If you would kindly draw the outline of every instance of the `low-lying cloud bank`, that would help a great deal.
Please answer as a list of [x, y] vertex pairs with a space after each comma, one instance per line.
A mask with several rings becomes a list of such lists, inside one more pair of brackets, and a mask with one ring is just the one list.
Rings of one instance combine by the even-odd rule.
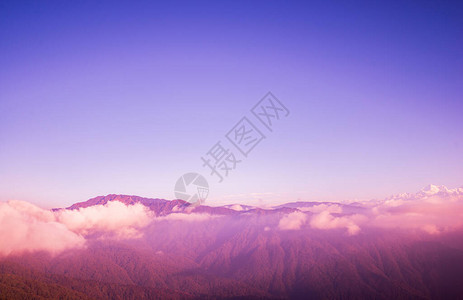
[[282, 230], [295, 230], [307, 227], [324, 230], [345, 228], [348, 235], [356, 235], [364, 228], [368, 227], [390, 229], [416, 230], [432, 234], [437, 234], [463, 228], [463, 188], [449, 190], [444, 187], [437, 187], [432, 185], [415, 194], [403, 194], [390, 197], [382, 201], [371, 201], [350, 206], [349, 210], [361, 209], [361, 213], [343, 214], [343, 208], [338, 204], [322, 204], [309, 207], [301, 207], [295, 212], [283, 216], [279, 223], [278, 228]]
[[[171, 212], [163, 216], [155, 216], [153, 211], [139, 203], [128, 205], [118, 201], [111, 201], [104, 205], [98, 205], [72, 210], [64, 209], [53, 211], [45, 210], [27, 202], [19, 201], [0, 202], [0, 256], [29, 251], [47, 251], [51, 253], [57, 253], [68, 249], [85, 247], [89, 239], [130, 239], [142, 237], [148, 225], [157, 226], [156, 222], [206, 222], [220, 217], [218, 215], [203, 213], [195, 213], [193, 209], [184, 209], [179, 206], [174, 207]], [[415, 194], [403, 194], [391, 197], [382, 201], [373, 201], [348, 205], [336, 203], [325, 203], [302, 207], [281, 217], [277, 226], [279, 230], [301, 230], [305, 229], [324, 230], [345, 230], [346, 235], [357, 235], [367, 228], [412, 230], [429, 234], [437, 234], [463, 228], [463, 189], [449, 190], [443, 187], [432, 186], [428, 189]], [[234, 206], [230, 208], [242, 212], [243, 217], [253, 215], [252, 211], [244, 207]], [[264, 224], [264, 231], [270, 231], [273, 224]], [[232, 214], [233, 218], [239, 218], [242, 214]]]
[[70, 230], [63, 224], [57, 221], [53, 212], [41, 209], [27, 202], [14, 201], [10, 201], [6, 203], [0, 203], [0, 254], [6, 255], [17, 252], [42, 250], [49, 251], [53, 253], [62, 251], [70, 248], [83, 247], [85, 243], [84, 237]]
[[404, 200], [400, 205], [396, 201], [392, 207], [388, 201], [383, 202], [372, 208], [372, 226], [384, 228], [413, 229], [417, 229], [432, 234], [436, 234], [451, 231], [463, 227], [463, 193], [457, 196], [433, 195], [421, 198]]
[[0, 202], [0, 256], [29, 251], [47, 251], [53, 253], [57, 253], [68, 249], [85, 247], [87, 240], [92, 238], [105, 239], [125, 239], [138, 238], [143, 235], [143, 229], [152, 222], [164, 220], [171, 221], [204, 221], [210, 219], [211, 215], [203, 214], [196, 214], [174, 213], [164, 217], [155, 217], [152, 211], [142, 204], [126, 205], [118, 201], [109, 202], [105, 204], [72, 210], [63, 209], [55, 211], [45, 210], [27, 202], [21, 201]]
[[137, 237], [141, 234], [138, 230], [149, 224], [153, 217], [152, 213], [142, 204], [126, 205], [117, 201], [109, 202], [105, 205], [92, 206], [75, 210], [60, 210], [54, 213], [57, 221], [63, 224], [72, 232], [85, 236], [93, 234], [104, 233], [105, 237], [126, 238], [133, 238]]
[[307, 215], [301, 212], [296, 211], [289, 214], [283, 217], [280, 221], [278, 225], [279, 229], [284, 230], [296, 230], [300, 229], [307, 219]]
[[[357, 214], [353, 215], [337, 217], [332, 215], [329, 207], [326, 211], [322, 211], [309, 217], [306, 213], [299, 211], [293, 212], [282, 217], [279, 222], [278, 227], [281, 230], [298, 230], [308, 223], [311, 228], [320, 229], [331, 229], [346, 228], [349, 235], [356, 235], [360, 230], [359, 224], [365, 222], [366, 218], [365, 216]], [[308, 211], [305, 208], [304, 211]]]
[[360, 228], [359, 224], [365, 221], [366, 217], [361, 215], [357, 214], [350, 216], [335, 217], [331, 215], [329, 211], [325, 211], [316, 215], [311, 219], [310, 224], [311, 228], [323, 229], [327, 229], [346, 228], [349, 235], [354, 235], [360, 232]]

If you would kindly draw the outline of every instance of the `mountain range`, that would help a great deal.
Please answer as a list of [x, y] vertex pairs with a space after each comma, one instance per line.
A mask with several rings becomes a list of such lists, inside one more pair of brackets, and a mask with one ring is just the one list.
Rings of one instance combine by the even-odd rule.
[[294, 202], [267, 208], [242, 205], [230, 205], [215, 207], [203, 205], [195, 207], [182, 200], [150, 199], [136, 196], [116, 195], [101, 196], [61, 209], [43, 210], [29, 203], [17, 202], [3, 203], [0, 207], [1, 240], [0, 255], [0, 299], [180, 299], [203, 298], [310, 299], [463, 299], [463, 188], [451, 189], [431, 185], [414, 194], [399, 194], [382, 200], [362, 203]]

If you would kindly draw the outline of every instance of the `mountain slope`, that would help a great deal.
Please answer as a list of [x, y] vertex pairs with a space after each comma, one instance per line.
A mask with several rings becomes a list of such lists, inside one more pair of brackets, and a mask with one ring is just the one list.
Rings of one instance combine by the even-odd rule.
[[[98, 197], [73, 205], [67, 209], [56, 210], [52, 215], [34, 208], [27, 220], [37, 217], [33, 226], [41, 226], [39, 220], [50, 218], [51, 223], [56, 223], [55, 216], [62, 226], [67, 226], [85, 239], [85, 245], [55, 252], [45, 251], [24, 251], [0, 257], [0, 298], [138, 299], [192, 298], [339, 299], [463, 299], [463, 228], [460, 223], [462, 196], [458, 191], [432, 187], [414, 194], [398, 195], [366, 205], [323, 202], [298, 202], [285, 204], [269, 209], [250, 207], [194, 207], [181, 200], [148, 199], [134, 196], [112, 195]], [[28, 206], [19, 203], [19, 212], [24, 213]], [[108, 212], [122, 213], [122, 217], [108, 214]], [[447, 214], [445, 218], [437, 218], [441, 212]], [[140, 204], [144, 209], [130, 210]], [[123, 221], [132, 218], [134, 223]], [[113, 232], [131, 233], [122, 235]]]

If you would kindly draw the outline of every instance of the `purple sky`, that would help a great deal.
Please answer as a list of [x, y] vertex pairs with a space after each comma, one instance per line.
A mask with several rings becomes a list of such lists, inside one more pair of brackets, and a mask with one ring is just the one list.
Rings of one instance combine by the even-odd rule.
[[[85, 2], [64, 4], [59, 1], [0, 1], [0, 200], [21, 199], [48, 207], [69, 205], [95, 196], [116, 193], [172, 199], [175, 180], [186, 171], [203, 173], [211, 186], [208, 205], [235, 202], [254, 204], [310, 200], [345, 200], [379, 198], [398, 192], [413, 192], [430, 183], [458, 187], [463, 183], [463, 2], [402, 1], [373, 4], [369, 1], [346, 4], [263, 2], [232, 1], [164, 4], [145, 2]], [[200, 159], [218, 140], [225, 141], [225, 135], [268, 91], [272, 91], [292, 113], [276, 125], [273, 133], [265, 132], [266, 137], [221, 184], [203, 167]]]

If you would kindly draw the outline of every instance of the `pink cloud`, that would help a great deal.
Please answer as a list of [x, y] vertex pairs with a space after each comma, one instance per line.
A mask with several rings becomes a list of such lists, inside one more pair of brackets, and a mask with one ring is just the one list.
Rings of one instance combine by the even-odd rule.
[[57, 220], [72, 231], [85, 236], [92, 233], [104, 233], [103, 237], [126, 238], [135, 238], [141, 235], [140, 229], [148, 225], [152, 220], [153, 216], [149, 209], [141, 204], [126, 205], [118, 201], [114, 201], [100, 206], [92, 206], [75, 210], [60, 210], [55, 213]]
[[54, 214], [50, 211], [44, 210], [29, 203], [18, 201], [0, 202], [0, 254], [6, 255], [28, 251], [48, 251], [52, 253], [56, 253], [70, 248], [83, 247], [85, 243], [85, 239], [80, 235], [70, 230], [63, 224], [56, 221]]
[[360, 215], [347, 216], [339, 217], [335, 217], [331, 215], [329, 211], [324, 211], [314, 216], [313, 216], [310, 222], [310, 227], [318, 229], [327, 229], [346, 228], [349, 235], [355, 235], [360, 231], [360, 227], [355, 223], [364, 221], [365, 217]]
[[307, 217], [305, 213], [298, 211], [296, 211], [286, 215], [279, 221], [278, 228], [282, 230], [296, 230], [300, 229], [307, 219]]
[[[67, 249], [83, 247], [89, 238], [105, 238], [118, 239], [137, 238], [143, 236], [144, 228], [156, 221], [204, 222], [221, 216], [192, 212], [196, 207], [182, 213], [177, 206], [175, 212], [162, 217], [157, 217], [146, 207], [141, 204], [128, 205], [115, 201], [102, 205], [88, 207], [75, 210], [65, 210], [51, 211], [42, 209], [30, 203], [19, 201], [0, 202], [0, 255], [41, 250], [56, 253]], [[381, 201], [373, 201], [363, 204], [363, 214], [343, 215], [341, 206], [336, 204], [321, 204], [310, 207], [309, 211], [315, 213], [312, 217], [300, 210], [284, 215], [279, 221], [278, 226], [279, 230], [300, 230], [308, 221], [311, 228], [326, 230], [344, 228], [349, 235], [359, 234], [362, 227], [369, 227], [389, 229], [418, 230], [430, 234], [434, 234], [463, 228], [463, 191], [444, 190], [437, 193], [424, 193], [400, 195]], [[264, 230], [269, 230], [269, 224], [264, 224]], [[249, 216], [252, 212], [241, 214]], [[239, 210], [241, 206], [233, 208]]]
[[96, 233], [99, 238], [110, 238], [123, 239], [141, 237], [142, 229], [152, 221], [152, 214], [145, 206], [138, 204], [128, 206], [118, 201], [112, 202], [102, 206], [95, 206], [73, 210], [60, 210], [55, 212], [42, 209], [32, 204], [21, 201], [11, 201], [7, 202], [0, 202], [0, 244], [0, 255], [6, 255], [28, 251], [48, 251], [52, 253], [57, 253], [67, 249], [84, 247], [88, 236]]
[[437, 234], [441, 232], [454, 230], [463, 227], [463, 195], [453, 195], [449, 196], [443, 195], [433, 195], [429, 196], [404, 200], [399, 199], [395, 201], [395, 205], [391, 206], [389, 201], [379, 204], [371, 210], [374, 215], [370, 223], [372, 226], [384, 228], [413, 229], [418, 229], [431, 234]]

